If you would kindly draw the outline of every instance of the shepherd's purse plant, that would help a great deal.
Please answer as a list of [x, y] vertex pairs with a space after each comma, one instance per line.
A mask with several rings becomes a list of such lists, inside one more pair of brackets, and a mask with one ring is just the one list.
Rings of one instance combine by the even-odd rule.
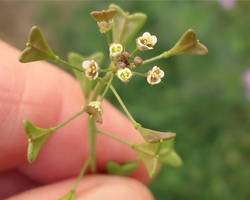
[[[125, 49], [144, 24], [147, 18], [146, 14], [140, 13], [129, 14], [116, 5], [112, 3], [107, 10], [97, 11], [89, 13], [97, 23], [101, 34], [106, 34], [110, 64], [106, 67], [102, 65], [104, 57], [104, 54], [100, 52], [95, 53], [87, 57], [84, 57], [76, 53], [70, 53], [67, 62], [55, 54], [44, 38], [38, 26], [31, 27], [29, 38], [25, 48], [20, 57], [20, 62], [24, 63], [29, 62], [44, 60], [60, 63], [73, 70], [74, 74], [80, 85], [85, 99], [85, 104], [81, 110], [69, 119], [53, 127], [47, 128], [42, 128], [38, 127], [28, 120], [24, 120], [24, 126], [28, 139], [28, 151], [27, 156], [30, 163], [34, 163], [41, 149], [49, 137], [59, 129], [79, 116], [84, 114], [88, 115], [88, 132], [90, 152], [89, 156], [78, 176], [72, 188], [61, 200], [76, 200], [76, 189], [79, 182], [89, 167], [92, 173], [97, 173], [96, 156], [96, 141], [99, 134], [109, 137], [130, 147], [137, 153], [138, 158], [122, 165], [111, 161], [107, 162], [107, 172], [111, 174], [123, 176], [128, 176], [138, 169], [140, 161], [144, 163], [151, 178], [156, 177], [158, 163], [170, 165], [176, 167], [181, 166], [182, 161], [174, 149], [174, 139], [177, 133], [171, 132], [162, 132], [146, 128], [141, 124], [135, 120], [128, 110], [118, 92], [113, 84], [113, 80], [117, 78], [126, 85], [131, 79], [137, 76], [145, 79], [145, 83], [149, 84], [153, 86], [160, 83], [165, 77], [164, 67], [152, 65], [152, 69], [147, 72], [141, 72], [144, 65], [153, 63], [154, 61], [180, 55], [204, 55], [208, 53], [207, 48], [196, 39], [196, 33], [191, 29], [187, 30], [170, 50], [164, 51], [158, 56], [147, 59], [142, 58], [135, 55], [140, 51], [150, 51], [154, 49], [158, 40], [156, 35], [146, 32], [139, 36], [134, 40], [136, 47], [134, 51], [129, 52]], [[103, 100], [108, 92], [112, 92], [120, 104], [132, 124], [139, 134], [141, 134], [145, 141], [139, 144], [129, 142], [103, 131], [99, 129], [97, 125], [103, 121], [102, 115], [105, 111], [102, 106]]]

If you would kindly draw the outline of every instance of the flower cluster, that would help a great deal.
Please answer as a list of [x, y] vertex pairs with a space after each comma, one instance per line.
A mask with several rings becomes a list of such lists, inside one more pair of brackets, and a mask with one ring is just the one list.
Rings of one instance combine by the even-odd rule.
[[[177, 135], [173, 132], [162, 132], [145, 128], [135, 120], [128, 110], [112, 83], [115, 76], [124, 83], [129, 82], [133, 77], [138, 76], [143, 77], [148, 84], [153, 85], [159, 84], [166, 73], [160, 67], [153, 65], [152, 69], [147, 72], [139, 72], [138, 70], [143, 70], [143, 66], [159, 59], [180, 55], [204, 55], [208, 53], [207, 49], [200, 41], [196, 39], [196, 33], [191, 29], [187, 30], [170, 50], [162, 52], [161, 54], [146, 60], [135, 54], [141, 51], [145, 51], [152, 50], [157, 42], [157, 37], [147, 32], [136, 38], [136, 49], [130, 52], [126, 48], [126, 46], [144, 23], [147, 17], [142, 13], [136, 13], [131, 15], [127, 12], [125, 12], [117, 5], [111, 4], [109, 10], [95, 11], [91, 12], [91, 16], [95, 19], [98, 25], [100, 32], [106, 35], [109, 48], [110, 65], [106, 68], [100, 68], [104, 54], [99, 52], [87, 57], [74, 53], [70, 54], [68, 58], [68, 62], [62, 59], [54, 53], [47, 43], [42, 34], [39, 27], [35, 26], [31, 28], [29, 39], [23, 52], [20, 58], [20, 62], [30, 62], [42, 60], [47, 60], [57, 62], [73, 69], [82, 89], [85, 100], [85, 104], [81, 110], [69, 119], [54, 127], [46, 129], [37, 127], [28, 120], [24, 120], [24, 127], [29, 139], [28, 154], [28, 158], [29, 162], [34, 162], [47, 139], [60, 128], [79, 116], [84, 113], [88, 113], [89, 140], [90, 154], [88, 159], [84, 165], [82, 170], [73, 189], [60, 200], [65, 200], [76, 199], [75, 188], [89, 165], [93, 173], [97, 173], [96, 158], [96, 154], [97, 134], [101, 134], [121, 142], [134, 150], [139, 157], [134, 161], [127, 163], [122, 166], [116, 163], [107, 163], [107, 172], [117, 175], [129, 175], [139, 168], [138, 160], [144, 162], [150, 177], [154, 177], [157, 173], [157, 167], [158, 163], [166, 164], [177, 167], [181, 165], [182, 161], [174, 149], [173, 139]], [[108, 91], [111, 90], [136, 130], [141, 134], [144, 139], [144, 143], [137, 144], [126, 141], [101, 131], [95, 122], [102, 123], [102, 116], [103, 112], [102, 103]], [[249, 88], [249, 73], [247, 73], [245, 80], [247, 91]], [[110, 32], [112, 28], [112, 39]]]
[[[124, 48], [122, 44], [118, 43], [112, 43], [109, 48], [109, 54], [116, 72], [116, 76], [123, 82], [125, 83], [129, 82], [133, 75], [133, 71], [132, 73], [133, 68], [137, 67], [143, 64], [143, 62], [142, 58], [137, 56], [135, 57], [134, 58], [133, 62], [130, 62], [131, 54], [126, 51], [124, 51]], [[145, 32], [144, 34], [136, 39], [137, 47], [140, 51], [153, 49], [153, 48], [157, 41], [157, 37], [155, 35], [151, 35], [149, 32]], [[86, 77], [90, 79], [90, 80], [94, 80], [98, 77], [100, 69], [97, 63], [93, 60], [87, 60], [82, 63], [83, 69], [84, 67]], [[156, 66], [154, 66], [147, 74], [147, 81], [149, 84], [154, 85], [160, 83], [162, 78], [164, 77], [164, 71], [160, 70], [160, 68]]]

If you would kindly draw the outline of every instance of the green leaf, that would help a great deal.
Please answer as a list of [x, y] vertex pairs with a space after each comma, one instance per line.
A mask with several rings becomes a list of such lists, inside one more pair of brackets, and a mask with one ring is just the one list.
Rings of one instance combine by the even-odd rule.
[[140, 159], [141, 160], [143, 161], [146, 167], [150, 177], [153, 178], [156, 174], [158, 159], [157, 152], [159, 148], [159, 143], [153, 143], [155, 144], [147, 143], [142, 143], [140, 144], [136, 144], [134, 147], [134, 149], [137, 153]]
[[77, 200], [76, 197], [76, 195], [75, 190], [71, 190], [71, 191], [61, 198], [58, 200]]
[[114, 20], [113, 31], [113, 41], [117, 43], [120, 43], [125, 46], [129, 44], [135, 35], [140, 29], [144, 24], [146, 22], [147, 16], [143, 13], [135, 13], [131, 15], [129, 13], [125, 12], [118, 6], [114, 4], [112, 4], [108, 7], [111, 9], [115, 9], [117, 12], [113, 19]]
[[24, 120], [23, 122], [26, 134], [28, 135], [28, 156], [27, 154], [28, 160], [31, 164], [32, 163], [35, 161], [41, 149], [47, 140], [50, 135], [56, 130], [52, 129], [44, 129], [36, 127], [36, 126], [29, 121], [28, 120]]
[[114, 162], [107, 162], [107, 170], [109, 174], [112, 174], [122, 176], [128, 176], [130, 175], [139, 168], [139, 164], [136, 162], [129, 162], [121, 165], [121, 164]]
[[146, 142], [153, 143], [157, 143], [161, 141], [168, 140], [176, 137], [176, 133], [168, 132], [162, 132], [158, 131], [145, 128], [141, 127], [138, 127], [137, 129], [141, 134], [145, 140]]
[[180, 167], [182, 165], [182, 161], [181, 159], [174, 149], [174, 139], [170, 140], [168, 140], [163, 142], [161, 145], [160, 151], [159, 154], [159, 161], [160, 163], [169, 165], [175, 167]]
[[186, 31], [175, 45], [170, 51], [170, 54], [173, 55], [204, 55], [208, 53], [208, 49], [201, 43], [196, 38], [196, 34], [194, 30], [190, 29]]
[[19, 59], [20, 61], [26, 63], [26, 62], [30, 62], [42, 60], [55, 60], [56, 58], [56, 56], [47, 43], [44, 38], [38, 26], [33, 26], [30, 31], [29, 38], [28, 42], [26, 43], [26, 47], [23, 51]]
[[[82, 62], [86, 60], [94, 60], [100, 65], [102, 64], [104, 60], [104, 56], [103, 53], [99, 52], [93, 54], [88, 57], [84, 57], [76, 53], [72, 53], [74, 52], [70, 53], [69, 52], [68, 59], [69, 63], [79, 68], [80, 69], [82, 69]], [[93, 86], [93, 81], [91, 81], [85, 76], [84, 72], [81, 72], [77, 70], [73, 70], [74, 73], [81, 86], [83, 92], [86, 98], [88, 98], [90, 94], [92, 86]]]

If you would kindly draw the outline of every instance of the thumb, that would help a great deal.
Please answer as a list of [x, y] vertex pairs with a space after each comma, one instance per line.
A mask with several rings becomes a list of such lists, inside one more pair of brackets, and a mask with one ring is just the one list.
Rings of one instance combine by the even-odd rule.
[[[95, 175], [89, 176], [84, 177], [78, 186], [77, 193], [77, 200], [100, 200], [98, 199], [106, 200], [129, 200], [127, 199], [134, 200], [152, 200], [154, 199], [151, 193], [146, 186], [139, 182], [134, 179], [124, 177], [120, 177], [103, 175]], [[25, 192], [7, 199], [8, 200], [34, 200], [32, 199], [41, 200], [45, 199], [50, 200], [58, 199], [64, 195], [70, 190], [74, 183], [74, 179], [72, 179], [67, 181], [63, 181], [58, 183], [45, 186], [31, 190]]]

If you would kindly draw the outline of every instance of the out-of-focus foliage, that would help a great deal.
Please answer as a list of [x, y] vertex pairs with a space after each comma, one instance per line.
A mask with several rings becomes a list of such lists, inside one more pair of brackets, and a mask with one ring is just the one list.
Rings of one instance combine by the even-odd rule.
[[[145, 79], [137, 77], [132, 79], [130, 83], [125, 85], [116, 80], [117, 89], [126, 102], [127, 107], [139, 122], [150, 128], [165, 131], [172, 131], [177, 133], [176, 144], [176, 150], [183, 159], [183, 166], [177, 169], [169, 167], [164, 167], [159, 176], [150, 186], [157, 200], [192, 200], [196, 199], [209, 200], [219, 200], [224, 199], [231, 200], [250, 199], [250, 174], [249, 170], [250, 162], [250, 105], [245, 96], [242, 78], [245, 71], [250, 65], [250, 2], [246, 1], [239, 2], [230, 10], [225, 10], [215, 1], [194, 1], [190, 3], [185, 1], [150, 1], [119, 1], [120, 6], [131, 13], [138, 12], [145, 12], [148, 16], [148, 20], [139, 35], [146, 31], [158, 36], [158, 42], [153, 51], [139, 53], [144, 58], [159, 54], [172, 46], [188, 28], [196, 29], [197, 37], [208, 47], [209, 53], [205, 56], [180, 56], [155, 62], [167, 73], [163, 83], [153, 87], [148, 85]], [[37, 16], [27, 29], [36, 24], [46, 31], [51, 45], [61, 55], [66, 57], [67, 52], [74, 51], [86, 56], [97, 51], [103, 51], [108, 56], [108, 49], [104, 35], [100, 34], [96, 22], [87, 14], [93, 10], [107, 9], [109, 2], [92, 1], [82, 2], [74, 1], [70, 3], [66, 1], [58, 3], [52, 2], [33, 4], [32, 9], [37, 11], [33, 16]], [[118, 106], [118, 104], [113, 96], [109, 94], [108, 99]], [[128, 48], [131, 52], [135, 47], [135, 41]], [[152, 68], [153, 64], [148, 64], [142, 71]]]

